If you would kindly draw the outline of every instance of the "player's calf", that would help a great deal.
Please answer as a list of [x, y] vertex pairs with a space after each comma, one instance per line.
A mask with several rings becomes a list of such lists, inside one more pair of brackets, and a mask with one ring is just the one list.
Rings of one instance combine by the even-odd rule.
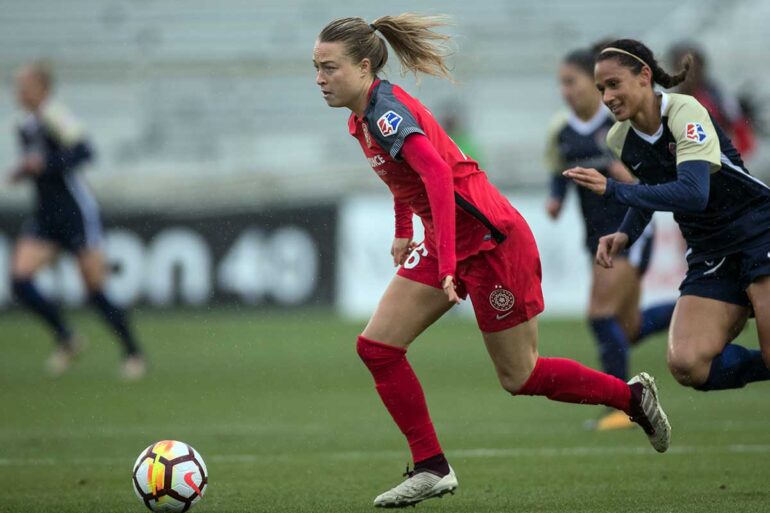
[[12, 281], [12, 288], [15, 298], [22, 304], [30, 309], [47, 323], [54, 332], [59, 343], [68, 339], [72, 336], [72, 330], [66, 325], [58, 308], [55, 304], [42, 295], [30, 277], [14, 277]]

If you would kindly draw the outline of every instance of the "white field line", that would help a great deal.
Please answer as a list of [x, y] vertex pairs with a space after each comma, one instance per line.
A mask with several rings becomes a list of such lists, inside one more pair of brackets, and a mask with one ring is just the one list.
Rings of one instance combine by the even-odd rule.
[[[145, 435], [149, 433], [167, 433], [180, 430], [179, 425], [145, 425], [137, 426], [128, 425], [124, 426], [101, 426], [93, 428], [86, 426], [80, 426], [69, 428], [36, 428], [0, 427], [0, 440], [16, 440], [37, 437], [55, 439], [77, 439], [110, 438], [139, 435]], [[234, 424], [187, 426], [183, 428], [185, 433], [203, 436], [222, 435], [271, 435], [276, 434], [283, 435], [290, 434], [303, 435], [335, 433], [333, 428], [323, 424], [308, 424], [273, 423], [267, 424], [253, 423], [249, 424]]]
[[[483, 448], [450, 450], [447, 454], [452, 458], [465, 459], [535, 457], [549, 458], [607, 456], [619, 455], [642, 456], [658, 455], [650, 447], [577, 447], [561, 448]], [[236, 463], [257, 464], [263, 462], [288, 461], [312, 458], [351, 461], [362, 461], [374, 459], [396, 459], [405, 457], [406, 451], [329, 451], [297, 455], [290, 453], [211, 455], [206, 458], [206, 462], [221, 463]], [[24, 467], [78, 465], [118, 465], [123, 466], [127, 463], [120, 458], [95, 457], [93, 458], [0, 458], [0, 467]], [[745, 445], [740, 444], [723, 446], [673, 446], [665, 453], [671, 455], [696, 454], [770, 454], [770, 445]]]
[[[180, 431], [180, 426], [176, 424], [138, 425], [111, 425], [94, 427], [86, 425], [81, 425], [74, 427], [18, 427], [0, 426], [0, 451], [4, 443], [12, 444], [30, 438], [41, 438], [61, 440], [78, 439], [110, 438], [139, 435], [144, 436], [151, 432], [158, 439]], [[340, 427], [321, 423], [263, 423], [239, 423], [188, 425], [183, 428], [184, 436], [201, 436], [224, 435], [232, 436], [309, 435], [338, 434]], [[711, 422], [705, 426], [698, 426], [698, 433], [721, 432], [741, 427], [764, 433], [770, 430], [770, 420], [721, 420]], [[485, 426], [485, 431], [490, 434], [502, 434], [521, 435], [549, 433], [554, 434], [573, 432], [556, 424], [549, 426], [518, 426], [513, 430], [509, 424], [501, 423]], [[460, 428], [454, 429], [450, 426], [444, 426], [441, 433], [448, 434], [461, 432]]]

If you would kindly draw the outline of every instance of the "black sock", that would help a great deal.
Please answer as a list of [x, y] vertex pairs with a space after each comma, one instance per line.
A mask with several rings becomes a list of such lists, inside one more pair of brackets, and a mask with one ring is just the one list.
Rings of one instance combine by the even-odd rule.
[[91, 293], [90, 298], [91, 304], [97, 308], [105, 319], [111, 326], [122, 342], [124, 350], [127, 356], [137, 355], [141, 353], [137, 343], [127, 324], [125, 312], [120, 308], [111, 302], [101, 291]]
[[53, 329], [56, 334], [59, 344], [67, 344], [73, 333], [65, 324], [58, 307], [53, 303], [41, 295], [34, 283], [29, 279], [13, 279], [12, 286], [15, 297], [23, 304], [45, 320], [48, 325]]
[[439, 454], [426, 459], [419, 462], [415, 462], [414, 469], [415, 473], [423, 472], [427, 471], [442, 477], [449, 474], [449, 465], [443, 453], [439, 453]]

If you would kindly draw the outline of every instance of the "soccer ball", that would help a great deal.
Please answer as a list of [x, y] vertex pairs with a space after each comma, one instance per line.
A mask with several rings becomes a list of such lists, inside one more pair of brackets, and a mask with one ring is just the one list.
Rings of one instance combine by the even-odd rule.
[[201, 499], [206, 490], [208, 479], [206, 466], [200, 455], [194, 448], [183, 442], [168, 440], [164, 440], [151, 445], [140, 454], [133, 467], [132, 481], [134, 490], [139, 499], [153, 512], [185, 512]]

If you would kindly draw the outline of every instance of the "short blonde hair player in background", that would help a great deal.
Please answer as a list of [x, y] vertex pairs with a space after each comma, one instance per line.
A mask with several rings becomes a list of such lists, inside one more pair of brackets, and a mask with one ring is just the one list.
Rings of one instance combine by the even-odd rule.
[[130, 380], [141, 378], [146, 373], [146, 362], [123, 310], [112, 302], [104, 293], [106, 270], [102, 241], [102, 225], [97, 203], [88, 186], [79, 174], [81, 167], [92, 159], [93, 148], [80, 123], [69, 110], [52, 99], [53, 77], [50, 67], [45, 62], [37, 62], [21, 68], [16, 77], [17, 101], [27, 113], [17, 126], [22, 156], [9, 175], [11, 183], [32, 182], [36, 192], [35, 212], [25, 223], [14, 250], [11, 273], [13, 292], [18, 301], [41, 318], [55, 334], [56, 348], [47, 362], [47, 371], [54, 377], [67, 371], [83, 346], [83, 341], [65, 321], [58, 307], [40, 293], [33, 281], [35, 273], [55, 258], [59, 250], [63, 249], [74, 255], [87, 290], [90, 304], [103, 316], [123, 347], [122, 376]]

